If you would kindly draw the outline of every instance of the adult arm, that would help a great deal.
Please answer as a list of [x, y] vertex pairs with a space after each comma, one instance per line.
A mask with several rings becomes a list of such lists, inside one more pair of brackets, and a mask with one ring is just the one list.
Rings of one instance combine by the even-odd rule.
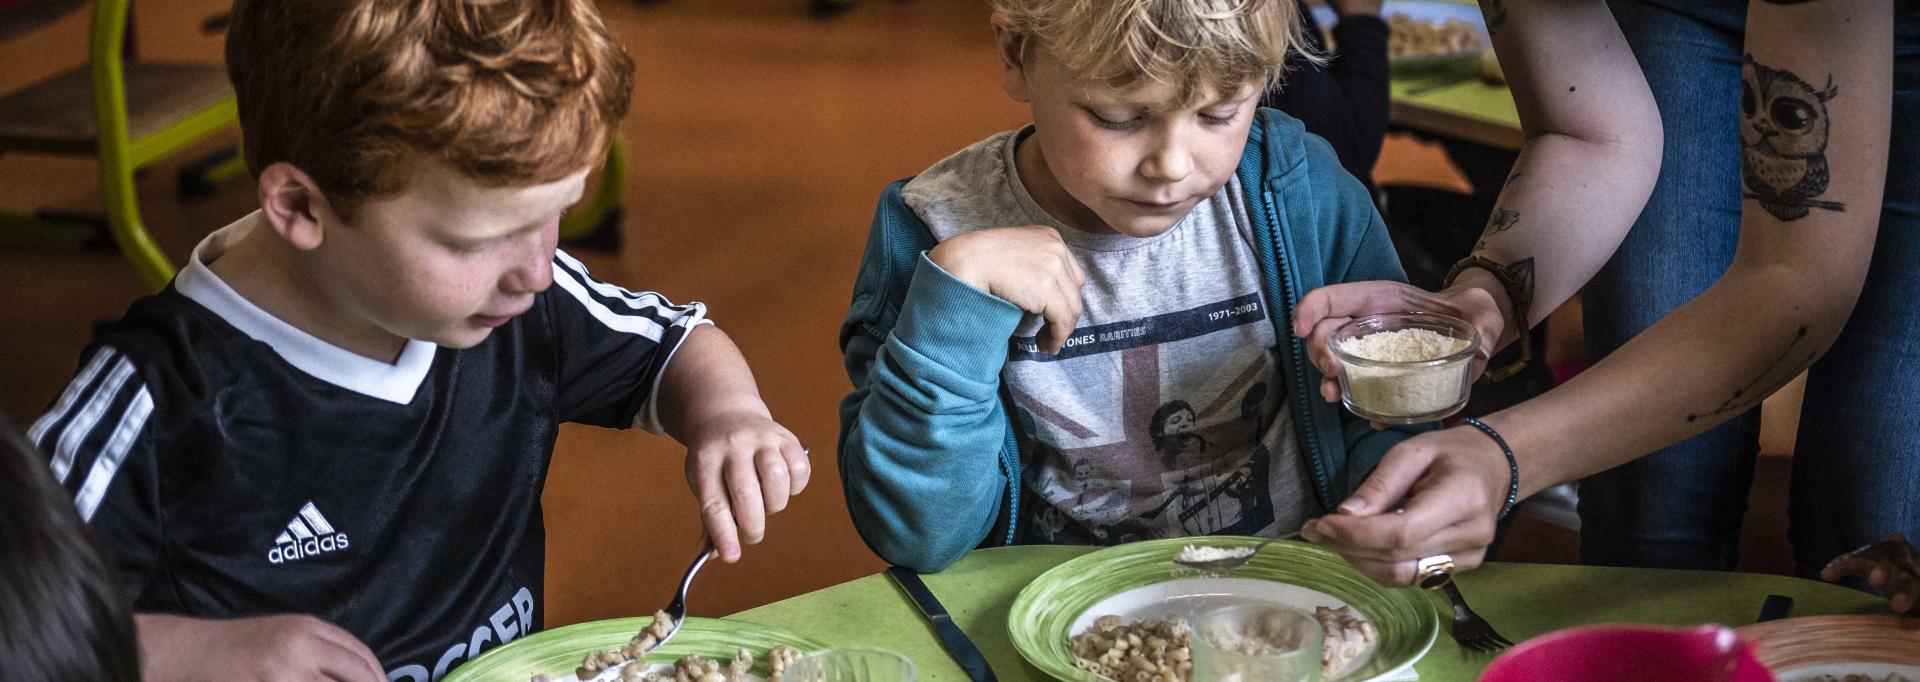
[[[1742, 126], [1745, 199], [1740, 244], [1731, 267], [1714, 285], [1580, 376], [1536, 399], [1484, 418], [1511, 443], [1521, 472], [1521, 495], [1608, 469], [1705, 430], [1752, 407], [1818, 359], [1839, 335], [1863, 286], [1879, 222], [1891, 126], [1892, 6], [1870, 0], [1825, 0], [1794, 4], [1752, 3], [1749, 17]], [[1490, 439], [1472, 430], [1456, 428], [1419, 437], [1397, 447], [1358, 494], [1307, 533], [1351, 557], [1376, 578], [1404, 584], [1417, 557], [1450, 552], [1465, 568], [1479, 563], [1510, 482], [1506, 462]], [[1376, 515], [1404, 505], [1405, 514]]]

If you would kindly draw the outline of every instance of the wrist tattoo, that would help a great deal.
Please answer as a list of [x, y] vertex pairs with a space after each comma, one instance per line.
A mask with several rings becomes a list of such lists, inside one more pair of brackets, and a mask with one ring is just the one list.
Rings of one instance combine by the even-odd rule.
[[[1507, 209], [1496, 205], [1481, 236], [1473, 248], [1474, 253], [1483, 250], [1491, 236], [1511, 229], [1519, 221], [1520, 213], [1516, 210]], [[1524, 176], [1526, 172], [1516, 169], [1503, 181], [1501, 189], [1502, 197], [1510, 189], [1517, 180]]]
[[1528, 333], [1529, 326], [1529, 315], [1534, 297], [1535, 285], [1535, 266], [1533, 257], [1528, 257], [1506, 266], [1507, 274], [1516, 283], [1509, 295], [1513, 297], [1512, 306], [1519, 318], [1515, 320], [1517, 333], [1524, 335]]
[[1511, 229], [1520, 221], [1520, 213], [1514, 209], [1496, 208], [1489, 219], [1481, 237], [1474, 247], [1474, 251], [1479, 251], [1485, 248], [1488, 238]]
[[1844, 203], [1815, 199], [1827, 191], [1830, 176], [1827, 155], [1830, 118], [1827, 103], [1838, 94], [1829, 74], [1825, 87], [1818, 89], [1792, 72], [1759, 64], [1747, 53], [1742, 72], [1741, 112], [1742, 166], [1746, 198], [1756, 200], [1761, 207], [1783, 222], [1806, 217], [1813, 208], [1839, 212], [1845, 209]]

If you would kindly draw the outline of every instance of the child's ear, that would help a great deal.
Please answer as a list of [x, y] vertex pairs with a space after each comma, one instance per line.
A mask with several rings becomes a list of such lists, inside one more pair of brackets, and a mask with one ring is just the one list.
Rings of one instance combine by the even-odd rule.
[[276, 232], [291, 245], [300, 250], [310, 250], [319, 246], [323, 240], [326, 221], [323, 217], [332, 215], [327, 200], [311, 177], [290, 163], [279, 161], [262, 170], [259, 180], [259, 199], [265, 216]]
[[1003, 88], [1008, 95], [1017, 102], [1029, 103], [1031, 99], [1024, 67], [1026, 44], [1027, 38], [1015, 34], [1010, 30], [1002, 16], [995, 14], [992, 20], [992, 24], [1003, 68]]

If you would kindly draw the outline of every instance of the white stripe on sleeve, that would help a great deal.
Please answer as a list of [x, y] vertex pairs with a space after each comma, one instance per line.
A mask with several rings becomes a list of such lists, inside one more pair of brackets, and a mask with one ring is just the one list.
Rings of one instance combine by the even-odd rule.
[[697, 302], [688, 306], [676, 306], [656, 292], [636, 292], [611, 284], [593, 278], [584, 264], [563, 251], [556, 251], [557, 260], [569, 270], [577, 274], [594, 292], [607, 297], [625, 301], [628, 307], [635, 310], [652, 309], [663, 317], [673, 318], [681, 312], [680, 308], [701, 306]]
[[64, 429], [54, 449], [51, 466], [54, 478], [64, 484], [78, 454], [80, 446], [92, 432], [106, 412], [117, 400], [134, 370], [132, 362], [124, 356], [118, 359], [100, 387]]
[[90, 384], [107, 362], [118, 353], [110, 347], [102, 347], [82, 370], [68, 385], [51, 409], [32, 425], [27, 434], [27, 440], [38, 447], [40, 438], [55, 424], [64, 417], [86, 387]]
[[554, 281], [582, 305], [596, 319], [615, 331], [636, 334], [655, 341], [660, 340], [664, 334], [664, 327], [648, 318], [616, 313], [590, 294], [580, 283], [562, 269], [560, 264], [554, 263]]
[[674, 356], [698, 327], [704, 325], [713, 325], [713, 321], [703, 318], [696, 318], [683, 335], [679, 343], [668, 349], [667, 355], [660, 364], [662, 369], [655, 374], [652, 384], [641, 408], [634, 416], [632, 426], [645, 430], [656, 435], [664, 433], [664, 429], [659, 420], [657, 399], [662, 381]]
[[130, 451], [153, 408], [151, 394], [145, 386], [141, 386], [129, 405], [101, 453], [87, 474], [76, 498], [76, 504], [83, 520], [91, 522], [91, 518], [98, 509], [114, 476]]

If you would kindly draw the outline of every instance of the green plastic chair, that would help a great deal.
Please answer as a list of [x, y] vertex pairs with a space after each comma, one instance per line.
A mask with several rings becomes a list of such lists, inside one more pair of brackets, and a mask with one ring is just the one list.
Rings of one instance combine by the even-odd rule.
[[618, 251], [621, 243], [621, 223], [623, 216], [620, 194], [625, 182], [627, 163], [624, 139], [617, 132], [612, 138], [600, 176], [599, 186], [590, 200], [584, 202], [568, 212], [560, 226], [560, 237], [576, 248], [608, 252]]
[[[116, 245], [140, 276], [153, 290], [164, 288], [176, 269], [154, 243], [141, 220], [134, 179], [135, 172], [236, 123], [236, 104], [223, 66], [133, 61], [123, 56], [131, 0], [100, 0], [94, 3], [88, 62], [0, 99], [0, 153], [33, 153], [98, 158], [108, 229]], [[0, 0], [0, 22], [9, 24], [0, 34], [24, 32], [28, 23], [44, 25], [79, 5], [71, 0]], [[42, 215], [0, 212], [0, 227], [37, 232], [62, 231], [63, 225]], [[205, 183], [216, 183], [245, 172], [237, 153], [224, 161], [197, 170]]]
[[[237, 107], [224, 66], [136, 61], [123, 56], [131, 0], [95, 1], [87, 63], [0, 98], [0, 154], [21, 152], [70, 156], [94, 156], [99, 162], [108, 233], [133, 268], [154, 291], [165, 287], [177, 270], [151, 238], [140, 216], [134, 173], [237, 123]], [[626, 172], [625, 144], [616, 134], [602, 170], [601, 184], [591, 200], [571, 211], [561, 227], [561, 235], [585, 248], [617, 251], [620, 241], [620, 191]], [[77, 0], [0, 0], [0, 39], [50, 23], [83, 5]], [[188, 167], [181, 176], [182, 194], [199, 193], [247, 171], [238, 153]], [[51, 236], [72, 233], [77, 221], [48, 214], [0, 211], [0, 230]]]

